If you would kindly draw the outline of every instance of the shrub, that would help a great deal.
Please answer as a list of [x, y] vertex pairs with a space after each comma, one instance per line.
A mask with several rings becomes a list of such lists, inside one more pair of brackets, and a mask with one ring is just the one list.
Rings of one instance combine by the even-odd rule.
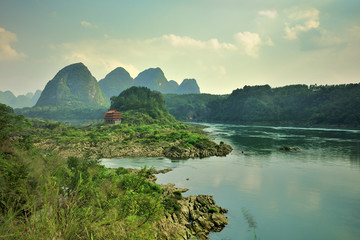
[[174, 191], [173, 194], [175, 198], [175, 199], [180, 200], [182, 199], [182, 193], [179, 191]]
[[208, 213], [217, 213], [218, 211], [218, 209], [213, 207], [211, 207], [208, 211]]

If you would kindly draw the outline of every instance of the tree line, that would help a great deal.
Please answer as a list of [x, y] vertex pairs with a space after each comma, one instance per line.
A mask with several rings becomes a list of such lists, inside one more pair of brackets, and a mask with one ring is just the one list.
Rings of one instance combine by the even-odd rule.
[[345, 85], [318, 86], [314, 85], [309, 86], [305, 85], [293, 85], [282, 87], [272, 88], [268, 85], [256, 86], [245, 86], [244, 88], [234, 90], [229, 96], [206, 95], [202, 94], [198, 95], [166, 95], [165, 100], [171, 114], [180, 120], [189, 121], [202, 121], [245, 124], [266, 124], [289, 125], [304, 125], [308, 126], [323, 125], [346, 126], [360, 126], [360, 84], [349, 84]]

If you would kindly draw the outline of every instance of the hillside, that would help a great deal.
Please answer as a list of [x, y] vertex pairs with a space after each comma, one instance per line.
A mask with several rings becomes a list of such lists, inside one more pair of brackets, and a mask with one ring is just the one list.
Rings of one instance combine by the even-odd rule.
[[227, 97], [224, 95], [198, 94], [186, 94], [182, 95], [174, 94], [164, 94], [164, 98], [166, 106], [169, 111], [177, 120], [184, 121], [202, 121], [204, 122], [209, 121], [208, 118], [209, 117], [212, 103], [219, 102]]
[[156, 91], [152, 91], [145, 87], [132, 87], [122, 92], [119, 96], [111, 98], [111, 105], [110, 109], [114, 109], [124, 113], [124, 121], [138, 124], [142, 123], [149, 124], [156, 123], [161, 124], [168, 123], [172, 123], [176, 121], [174, 117], [170, 115], [165, 105], [164, 99], [161, 93]]
[[117, 96], [123, 91], [132, 86], [134, 86], [134, 80], [130, 75], [124, 68], [120, 67], [118, 67], [112, 71], [108, 74], [107, 74], [105, 78], [99, 81], [99, 85], [103, 92], [105, 96], [109, 99], [113, 96]]
[[53, 79], [48, 82], [39, 99], [35, 106], [36, 107], [43, 107], [47, 106], [58, 107], [81, 107], [94, 108], [106, 106], [108, 102], [104, 96], [96, 80], [85, 65], [81, 63], [75, 63], [64, 68], [57, 73]]

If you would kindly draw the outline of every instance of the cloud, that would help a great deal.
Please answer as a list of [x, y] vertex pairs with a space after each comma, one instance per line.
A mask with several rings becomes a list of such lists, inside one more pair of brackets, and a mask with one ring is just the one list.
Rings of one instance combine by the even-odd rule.
[[275, 10], [261, 10], [263, 11], [259, 11], [258, 13], [260, 16], [264, 16], [269, 18], [271, 19], [275, 19], [277, 16], [277, 11]]
[[90, 22], [84, 20], [80, 22], [81, 25], [86, 28], [94, 28], [98, 27]]
[[105, 54], [100, 51], [95, 51], [96, 47], [93, 47], [97, 44], [84, 44], [84, 42], [82, 47], [76, 45], [68, 44], [63, 45], [68, 51], [62, 56], [67, 62], [71, 63], [78, 62], [82, 62], [86, 65], [91, 69], [100, 70], [101, 74], [98, 79], [102, 79], [108, 73], [118, 67], [122, 67], [125, 69], [134, 77], [140, 72], [134, 65], [121, 62], [119, 59], [109, 54]]
[[17, 42], [18, 39], [17, 38], [16, 34], [10, 32], [3, 28], [0, 28], [0, 60], [10, 60], [21, 59], [25, 57], [26, 55], [22, 53], [17, 52], [10, 44], [12, 42]]
[[[90, 68], [95, 70], [97, 78], [101, 78], [107, 73], [117, 67], [121, 66], [128, 70], [132, 76], [136, 76], [139, 72], [135, 66], [128, 63], [135, 63], [139, 66], [143, 66], [148, 67], [150, 63], [154, 66], [158, 65], [162, 66], [165, 63], [172, 64], [184, 61], [187, 65], [190, 59], [195, 62], [200, 61], [204, 58], [214, 59], [218, 59], [227, 53], [237, 51], [238, 47], [231, 43], [221, 42], [217, 39], [212, 39], [203, 41], [186, 36], [180, 36], [173, 34], [169, 34], [154, 38], [138, 40], [132, 39], [119, 39], [106, 35], [101, 41], [95, 40], [87, 40], [79, 42], [67, 43], [62, 44], [53, 49], [61, 50], [62, 59], [69, 63], [77, 62], [81, 61]], [[216, 70], [220, 73], [225, 74], [226, 70], [220, 68]]]
[[229, 50], [237, 50], [236, 46], [230, 43], [221, 43], [216, 39], [211, 39], [207, 41], [203, 41], [194, 39], [186, 36], [179, 36], [172, 34], [168, 34], [170, 35], [164, 35], [161, 37], [152, 39], [153, 42], [159, 41], [163, 41], [173, 46], [178, 47], [191, 47], [201, 49], [209, 49], [218, 50], [222, 49]]
[[240, 43], [243, 48], [243, 49], [248, 56], [254, 57], [258, 57], [259, 53], [260, 46], [263, 45], [273, 46], [274, 45], [271, 39], [268, 39], [268, 40], [264, 42], [257, 33], [245, 32], [240, 32], [236, 34], [235, 35], [235, 39]]
[[271, 39], [261, 39], [258, 33], [245, 32], [236, 34], [233, 41], [222, 42], [215, 38], [204, 40], [195, 39], [188, 36], [181, 36], [173, 34], [168, 34], [153, 38], [137, 40], [131, 39], [114, 38], [111, 36], [107, 36], [98, 40], [91, 39], [75, 42], [69, 42], [58, 45], [53, 48], [54, 54], [60, 57], [59, 61], [69, 64], [80, 61], [87, 65], [97, 79], [101, 79], [112, 70], [120, 66], [125, 68], [135, 78], [139, 71], [150, 67], [160, 67], [169, 74], [169, 79], [178, 80], [184, 79], [184, 72], [192, 77], [196, 77], [199, 72], [195, 69], [199, 69], [206, 65], [207, 69], [206, 74], [211, 74], [209, 76], [221, 78], [229, 74], [228, 67], [222, 63], [234, 57], [246, 58], [247, 57], [258, 57], [260, 47], [273, 45]]
[[288, 15], [287, 16], [290, 21], [285, 23], [285, 34], [284, 38], [290, 40], [296, 40], [298, 37], [299, 33], [303, 32], [307, 32], [313, 29], [317, 29], [320, 25], [319, 16], [320, 11], [314, 8], [310, 8], [312, 9], [305, 10], [301, 10], [297, 9], [288, 11]]

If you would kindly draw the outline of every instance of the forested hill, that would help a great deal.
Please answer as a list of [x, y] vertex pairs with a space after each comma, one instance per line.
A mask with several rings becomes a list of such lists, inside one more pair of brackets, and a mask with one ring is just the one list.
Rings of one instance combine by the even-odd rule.
[[[265, 124], [288, 125], [314, 126], [329, 125], [342, 127], [360, 127], [360, 84], [350, 84], [346, 85], [321, 86], [293, 85], [276, 88], [272, 88], [268, 85], [260, 86], [246, 86], [242, 89], [235, 89], [229, 96], [217, 97], [208, 97], [206, 102], [203, 96], [185, 95], [174, 98], [165, 98], [171, 114], [175, 116], [180, 120], [188, 120], [246, 124]], [[194, 118], [191, 112], [196, 113], [196, 118]], [[181, 107], [175, 103], [182, 103]], [[193, 104], [197, 102], [202, 102], [202, 104]], [[182, 98], [181, 102], [178, 98]]]
[[124, 117], [124, 122], [138, 125], [145, 124], [167, 124], [176, 122], [175, 118], [169, 114], [165, 104], [163, 96], [160, 92], [156, 91], [152, 91], [148, 88], [144, 87], [132, 87], [119, 94], [119, 96], [113, 96], [111, 99], [111, 105], [110, 109], [114, 109], [122, 112]]

